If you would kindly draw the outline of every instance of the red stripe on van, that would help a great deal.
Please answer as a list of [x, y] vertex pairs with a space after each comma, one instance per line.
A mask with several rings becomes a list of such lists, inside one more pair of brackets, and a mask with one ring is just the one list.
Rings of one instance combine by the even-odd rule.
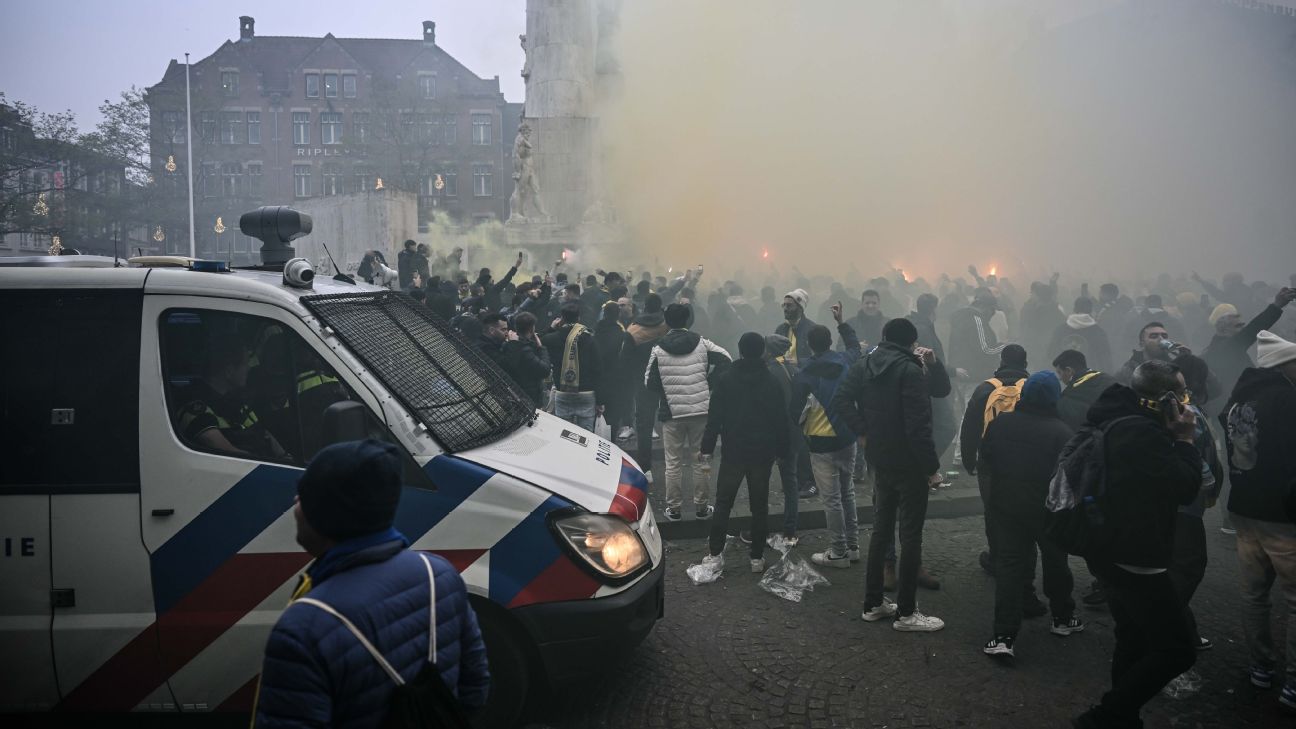
[[427, 550], [431, 553], [446, 559], [456, 571], [462, 573], [482, 556], [488, 550], [484, 549], [465, 549], [463, 550]]
[[518, 593], [508, 605], [509, 609], [535, 603], [585, 599], [595, 595], [601, 584], [566, 556], [561, 556]]
[[129, 711], [269, 596], [309, 562], [310, 556], [304, 552], [286, 553], [238, 554], [225, 562], [209, 577], [153, 624], [144, 630], [65, 696], [58, 708], [72, 710]]

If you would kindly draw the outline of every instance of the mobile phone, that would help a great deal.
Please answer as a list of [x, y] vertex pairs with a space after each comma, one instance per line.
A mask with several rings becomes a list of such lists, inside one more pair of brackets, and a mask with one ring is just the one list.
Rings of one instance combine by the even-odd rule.
[[1159, 399], [1159, 405], [1160, 411], [1167, 423], [1171, 423], [1175, 421], [1180, 417], [1181, 407], [1178, 397], [1172, 392], [1167, 391]]

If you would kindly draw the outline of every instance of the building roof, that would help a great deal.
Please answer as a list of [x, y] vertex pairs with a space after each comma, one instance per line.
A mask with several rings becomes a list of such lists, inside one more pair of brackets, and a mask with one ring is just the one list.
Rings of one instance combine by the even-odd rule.
[[[254, 36], [235, 41], [227, 41], [208, 56], [193, 63], [196, 70], [208, 65], [228, 65], [259, 74], [265, 93], [286, 92], [293, 88], [291, 81], [293, 72], [307, 65], [310, 55], [330, 41], [334, 43], [356, 60], [357, 70], [380, 76], [395, 77], [412, 68], [416, 69], [432, 65], [452, 68], [463, 95], [500, 95], [498, 77], [483, 79], [438, 46], [421, 38], [403, 39], [340, 38], [330, 33], [322, 37], [282, 36]], [[161, 81], [150, 89], [183, 82], [184, 66], [172, 59]]]

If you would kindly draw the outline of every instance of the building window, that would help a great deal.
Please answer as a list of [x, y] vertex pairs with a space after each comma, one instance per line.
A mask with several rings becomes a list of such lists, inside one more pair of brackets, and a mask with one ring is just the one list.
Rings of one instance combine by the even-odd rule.
[[488, 165], [473, 165], [474, 187], [474, 196], [479, 197], [493, 197], [493, 181], [492, 168]]
[[322, 187], [321, 194], [327, 196], [344, 194], [342, 170], [336, 165], [329, 164], [324, 167], [322, 173]]
[[240, 144], [244, 142], [244, 112], [239, 111], [235, 112], [220, 112], [220, 138], [221, 144], [227, 145]]
[[251, 111], [246, 114], [247, 122], [247, 144], [261, 144], [261, 116], [259, 111]]
[[321, 112], [320, 116], [321, 130], [321, 140], [324, 145], [334, 145], [342, 143], [343, 129], [343, 114], [340, 112]]
[[337, 98], [338, 94], [338, 74], [324, 74], [324, 94], [326, 98]]
[[306, 86], [306, 97], [311, 98], [318, 98], [320, 94], [320, 79], [318, 74], [306, 74], [305, 78]]
[[246, 178], [248, 196], [254, 199], [260, 198], [262, 194], [263, 167], [261, 162], [248, 163], [246, 170], [247, 180]]
[[415, 141], [415, 115], [408, 112], [402, 112], [400, 116], [401, 130], [399, 141], [402, 143], [409, 143]]
[[200, 113], [200, 139], [203, 143], [210, 144], [215, 142], [217, 131], [217, 113], [213, 111], [205, 111]]
[[443, 187], [441, 194], [447, 197], [458, 197], [457, 186], [457, 170], [453, 169], [446, 169], [441, 172]]
[[440, 116], [432, 114], [423, 114], [420, 119], [421, 132], [419, 137], [420, 141], [426, 144], [436, 145], [440, 143]]
[[242, 171], [239, 163], [235, 162], [223, 163], [221, 170], [222, 180], [221, 179], [222, 195], [229, 198], [238, 197], [240, 193]]
[[293, 129], [294, 145], [306, 145], [310, 144], [310, 112], [292, 112]]
[[457, 130], [457, 118], [453, 115], [448, 115], [442, 118], [442, 142], [446, 145], [452, 145], [456, 144]]
[[436, 77], [432, 75], [419, 75], [419, 85], [423, 98], [428, 99], [436, 99]]
[[359, 144], [366, 144], [370, 142], [370, 112], [355, 112], [352, 114], [353, 126], [353, 134], [352, 143]]
[[225, 71], [221, 73], [221, 86], [226, 97], [239, 97], [239, 76], [237, 72], [231, 72]]
[[342, 84], [343, 96], [347, 98], [355, 98], [357, 94], [356, 91], [356, 79], [355, 75], [348, 74], [342, 76]]
[[294, 190], [296, 198], [305, 198], [311, 196], [311, 167], [308, 165], [294, 165], [293, 169], [294, 179]]
[[473, 131], [472, 144], [479, 146], [484, 146], [492, 144], [492, 120], [490, 114], [472, 114], [472, 127]]
[[376, 178], [372, 170], [360, 167], [356, 167], [353, 173], [357, 192], [364, 192], [373, 190], [376, 184]]
[[164, 111], [162, 114], [162, 129], [163, 139], [167, 142], [178, 144], [183, 144], [187, 141], [186, 126], [183, 114], [177, 111]]
[[200, 186], [204, 197], [216, 197], [220, 195], [220, 170], [219, 165], [212, 163], [201, 165], [201, 171], [202, 177]]

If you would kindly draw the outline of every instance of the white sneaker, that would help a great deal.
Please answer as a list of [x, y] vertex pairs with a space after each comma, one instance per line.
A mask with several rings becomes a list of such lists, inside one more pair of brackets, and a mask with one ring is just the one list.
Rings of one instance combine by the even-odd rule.
[[842, 569], [849, 568], [851, 563], [848, 555], [844, 554], [839, 556], [832, 553], [830, 549], [823, 552], [818, 552], [811, 555], [811, 560], [817, 565]]
[[653, 476], [651, 470], [647, 470], [643, 472], [646, 482], [649, 485], [653, 484]]
[[766, 567], [766, 561], [762, 558], [750, 560], [751, 571], [758, 574], [763, 573]]
[[627, 426], [623, 426], [619, 431], [616, 438], [623, 441], [628, 440], [634, 437], [634, 430]]
[[934, 632], [943, 629], [944, 623], [941, 619], [923, 614], [916, 610], [910, 615], [898, 618], [892, 625], [895, 630], [903, 632]]
[[861, 616], [864, 621], [873, 622], [889, 617], [893, 617], [897, 611], [897, 604], [884, 596], [881, 604], [863, 612]]
[[850, 562], [855, 563], [861, 561], [861, 552], [859, 548], [852, 549], [848, 549], [847, 551]]
[[718, 570], [722, 570], [724, 566], [724, 559], [722, 554], [718, 555], [707, 555], [703, 557], [702, 562], [703, 566], [711, 566]]

